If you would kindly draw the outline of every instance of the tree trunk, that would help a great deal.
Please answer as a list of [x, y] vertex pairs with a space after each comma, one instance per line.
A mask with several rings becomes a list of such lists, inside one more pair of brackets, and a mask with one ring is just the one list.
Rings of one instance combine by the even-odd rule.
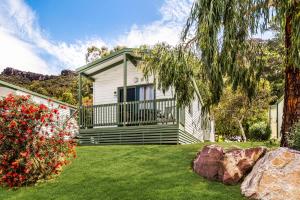
[[292, 43], [291, 35], [292, 31], [292, 18], [294, 13], [295, 12], [291, 11], [286, 15], [285, 36], [286, 57], [285, 82], [284, 104], [283, 117], [283, 121], [281, 131], [281, 146], [287, 147], [289, 145], [287, 139], [287, 132], [289, 132], [294, 123], [300, 119], [300, 69], [295, 67], [290, 60], [289, 56]]
[[296, 68], [288, 68], [285, 73], [286, 73], [284, 101], [283, 119], [281, 131], [281, 146], [287, 147], [288, 145], [287, 136], [287, 131], [288, 133], [291, 129], [291, 128], [295, 122], [299, 121], [300, 117], [300, 70]]
[[243, 141], [246, 142], [247, 140], [244, 129], [242, 124], [242, 120], [237, 120], [238, 122], [238, 124], [240, 128], [242, 136]]

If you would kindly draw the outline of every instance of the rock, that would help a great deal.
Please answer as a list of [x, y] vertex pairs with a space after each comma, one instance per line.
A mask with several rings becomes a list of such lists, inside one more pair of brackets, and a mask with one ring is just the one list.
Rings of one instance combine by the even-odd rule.
[[222, 159], [220, 168], [218, 173], [219, 175], [219, 180], [223, 182], [225, 184], [233, 185], [238, 183], [245, 175], [247, 175], [259, 158], [260, 158], [266, 153], [267, 149], [264, 147], [255, 147], [257, 148], [239, 149], [233, 149], [226, 152], [225, 153], [223, 159]]
[[62, 76], [76, 76], [77, 75], [75, 71], [64, 69], [66, 70], [62, 70], [61, 73]]
[[217, 180], [230, 185], [236, 184], [241, 181], [241, 179], [247, 175], [259, 158], [263, 156], [267, 150], [265, 147], [261, 147], [245, 149], [235, 149], [229, 150], [225, 152], [223, 148], [219, 146], [215, 145], [208, 145], [203, 148], [197, 155], [193, 163], [193, 170], [198, 174], [210, 180]]
[[58, 76], [50, 75], [45, 75], [37, 73], [29, 72], [27, 72], [12, 68], [8, 67], [6, 68], [5, 68], [1, 74], [1, 75], [8, 76], [13, 76], [20, 77], [26, 80], [32, 81], [37, 80], [47, 80], [52, 79]]
[[269, 152], [262, 158], [256, 163], [253, 169], [250, 174], [246, 177], [241, 186], [241, 190], [243, 195], [252, 199], [269, 200], [300, 200], [300, 151], [291, 150], [286, 148], [279, 148]]
[[[38, 80], [42, 81], [56, 78], [59, 76], [53, 75], [45, 75], [37, 73], [23, 71], [16, 69], [8, 67], [6, 68], [5, 68], [1, 74], [1, 75], [8, 76], [13, 76], [22, 78], [26, 80], [33, 81]], [[65, 69], [61, 71], [61, 76], [74, 76], [78, 75], [74, 71]]]
[[224, 151], [222, 147], [215, 145], [208, 145], [203, 148], [197, 155], [194, 161], [193, 162], [193, 170], [198, 174], [210, 180], [217, 180], [218, 178], [218, 173], [220, 166], [221, 162], [220, 162], [223, 157]]

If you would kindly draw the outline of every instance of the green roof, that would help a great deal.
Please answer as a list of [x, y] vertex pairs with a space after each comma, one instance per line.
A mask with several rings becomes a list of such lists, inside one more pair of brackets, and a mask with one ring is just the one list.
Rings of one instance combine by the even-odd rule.
[[21, 87], [5, 82], [1, 80], [0, 81], [0, 86], [4, 86], [8, 88], [15, 89], [13, 90], [18, 90], [29, 94], [35, 96], [48, 100], [50, 100], [59, 104], [60, 104], [76, 109], [76, 106], [66, 103], [50, 97], [37, 93]]
[[95, 60], [96, 61], [94, 61], [83, 66], [76, 69], [76, 72], [83, 72], [94, 67], [94, 66], [98, 64], [105, 63], [105, 62], [110, 60], [122, 54], [127, 53], [132, 53], [134, 49], [135, 48], [125, 48], [123, 49], [122, 49], [118, 51], [112, 53], [108, 55]]

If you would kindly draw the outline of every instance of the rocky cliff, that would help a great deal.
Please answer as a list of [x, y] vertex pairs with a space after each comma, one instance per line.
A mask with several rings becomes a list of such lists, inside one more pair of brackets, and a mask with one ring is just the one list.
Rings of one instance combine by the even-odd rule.
[[55, 99], [61, 100], [74, 105], [77, 103], [77, 76], [75, 72], [70, 70], [62, 70], [60, 75], [47, 75], [30, 72], [23, 71], [12, 68], [5, 68], [1, 74], [0, 72], [0, 80], [16, 85], [26, 88], [30, 90], [47, 96], [57, 98]]
[[[59, 76], [51, 75], [47, 75], [30, 72], [27, 72], [23, 71], [8, 67], [9, 68], [5, 68], [1, 74], [3, 76], [9, 76], [16, 77], [24, 79], [24, 81], [36, 81], [34, 80], [42, 81], [56, 78]], [[73, 71], [69, 70], [62, 70], [61, 72], [61, 76], [74, 76], [77, 74]]]

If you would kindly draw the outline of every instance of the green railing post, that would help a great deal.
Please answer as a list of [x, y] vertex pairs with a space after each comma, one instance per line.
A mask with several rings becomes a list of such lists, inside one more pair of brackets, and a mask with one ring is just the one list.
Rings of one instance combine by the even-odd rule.
[[179, 126], [180, 120], [180, 110], [179, 106], [176, 105], [176, 124], [178, 124]]
[[79, 111], [78, 122], [80, 129], [82, 126], [82, 74], [80, 73], [79, 72], [78, 88], [78, 107]]
[[124, 103], [123, 112], [123, 124], [125, 127], [126, 123], [126, 119], [127, 113], [126, 109], [127, 105], [126, 107], [127, 95], [127, 55], [128, 54], [124, 53], [123, 61], [124, 66], [124, 70], [123, 74], [124, 72], [123, 83], [123, 105]]

